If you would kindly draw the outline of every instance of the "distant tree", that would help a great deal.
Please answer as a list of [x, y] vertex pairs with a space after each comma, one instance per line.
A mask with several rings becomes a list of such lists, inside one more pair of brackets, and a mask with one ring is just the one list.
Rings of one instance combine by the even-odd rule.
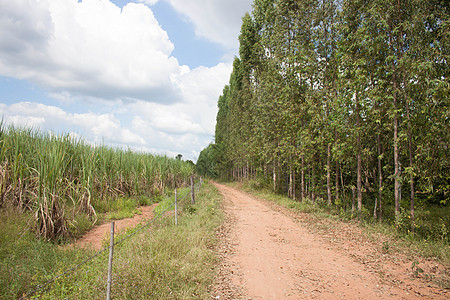
[[182, 159], [183, 155], [182, 154], [178, 154], [175, 158], [175, 159], [180, 160]]
[[217, 177], [216, 168], [215, 150], [215, 146], [214, 144], [210, 144], [209, 146], [201, 151], [199, 157], [195, 166], [196, 173], [200, 175], [208, 177], [213, 178]]

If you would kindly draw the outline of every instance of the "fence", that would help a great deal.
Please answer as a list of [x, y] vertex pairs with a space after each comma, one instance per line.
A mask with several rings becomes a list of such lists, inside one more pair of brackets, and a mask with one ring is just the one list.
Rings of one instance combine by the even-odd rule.
[[26, 294], [19, 298], [19, 300], [26, 299], [39, 291], [43, 290], [48, 287], [59, 278], [64, 277], [108, 250], [109, 250], [107, 290], [106, 300], [109, 300], [111, 291], [112, 277], [113, 250], [115, 246], [129, 239], [146, 228], [148, 228], [167, 212], [174, 208], [175, 210], [175, 225], [178, 225], [178, 203], [186, 198], [190, 195], [191, 204], [195, 204], [195, 195], [201, 187], [203, 182], [201, 177], [196, 186], [194, 183], [193, 177], [191, 177], [191, 181], [190, 190], [182, 197], [178, 198], [177, 193], [177, 189], [175, 189], [174, 201], [164, 210], [142, 226], [124, 237], [117, 241], [114, 241], [114, 222], [111, 222], [110, 245], [97, 252], [88, 258], [49, 280], [43, 284], [30, 291]]

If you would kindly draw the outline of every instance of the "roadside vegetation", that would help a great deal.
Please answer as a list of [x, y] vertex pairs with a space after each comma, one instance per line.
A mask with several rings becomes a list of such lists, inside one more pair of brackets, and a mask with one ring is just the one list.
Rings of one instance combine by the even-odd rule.
[[[209, 288], [214, 277], [216, 258], [212, 249], [215, 242], [215, 231], [223, 219], [220, 207], [221, 196], [212, 185], [205, 182], [197, 195], [195, 204], [191, 204], [188, 196], [179, 203], [178, 227], [174, 225], [173, 211], [164, 215], [149, 227], [115, 247], [114, 254], [112, 293], [112, 299], [190, 299], [194, 298], [205, 299], [209, 297]], [[80, 249], [72, 247], [65, 247], [37, 238], [29, 228], [27, 213], [17, 214], [2, 210], [0, 217], [3, 227], [1, 231], [0, 248], [0, 299], [16, 299], [79, 263], [94, 254], [93, 250]], [[106, 295], [106, 288], [108, 261], [108, 250], [97, 257], [66, 275], [58, 279], [43, 291], [38, 292], [32, 296], [41, 299], [104, 299]], [[162, 205], [173, 202], [173, 190], [168, 195], [160, 198]], [[130, 229], [114, 237], [117, 242], [135, 229]], [[186, 188], [179, 191], [179, 195], [185, 195], [190, 189]]]
[[[98, 221], [108, 213], [107, 219], [133, 216], [136, 206], [148, 204], [165, 193], [166, 190], [185, 185], [193, 173], [193, 165], [182, 160], [102, 146], [91, 146], [81, 139], [67, 135], [56, 135], [32, 129], [17, 128], [0, 124], [0, 209], [9, 208], [8, 212], [21, 213], [30, 216], [30, 229], [38, 236], [46, 240], [60, 241], [80, 234]], [[117, 215], [117, 210], [122, 212]]]
[[[0, 127], [0, 221], [2, 225], [0, 232], [0, 299], [13, 299], [21, 296], [90, 256], [93, 251], [66, 246], [74, 239], [81, 236], [95, 225], [111, 220], [131, 217], [139, 212], [139, 206], [170, 201], [175, 187], [182, 189], [189, 184], [193, 171], [193, 164], [180, 158], [171, 158], [100, 146], [93, 146], [76, 137], [41, 132], [34, 129], [6, 126], [2, 123]], [[168, 242], [170, 230], [161, 225], [156, 237], [148, 233], [145, 257], [154, 269], [147, 272], [153, 277], [155, 286], [169, 272], [175, 272], [171, 256], [179, 257], [182, 246], [172, 244], [188, 241], [186, 247], [199, 252], [184, 253], [188, 258], [197, 255], [201, 257], [200, 264], [213, 257], [191, 243], [211, 243], [207, 240], [203, 241], [199, 236], [207, 233], [185, 228], [194, 225], [186, 222], [200, 222], [201, 218], [207, 219], [198, 230], [206, 230], [202, 226], [212, 226], [209, 221], [214, 222], [214, 217], [203, 214], [214, 212], [215, 196], [202, 203], [201, 191], [198, 205], [186, 204], [186, 217], [180, 221], [179, 231], [186, 230], [190, 233], [181, 239], [180, 232], [176, 231], [174, 241]], [[66, 278], [59, 278], [42, 297], [51, 298], [105, 298], [96, 289], [104, 290], [106, 273], [101, 273], [105, 267], [105, 252], [99, 257], [93, 260], [86, 269]], [[118, 247], [117, 252], [134, 253], [143, 247], [139, 239], [129, 244]], [[127, 281], [120, 283], [121, 268], [119, 253], [115, 281], [119, 286], [126, 285]], [[192, 293], [202, 293], [206, 288], [191, 284]], [[184, 289], [184, 283], [173, 283], [171, 290]], [[187, 273], [194, 272], [180, 261], [179, 267]], [[142, 256], [138, 257], [129, 256], [127, 262], [142, 260]], [[140, 274], [136, 269], [130, 269], [131, 274]], [[193, 281], [201, 281], [195, 276], [205, 276], [193, 274]], [[87, 287], [94, 281], [97, 287]], [[163, 294], [171, 291], [159, 290]], [[159, 288], [152, 288], [153, 294]]]

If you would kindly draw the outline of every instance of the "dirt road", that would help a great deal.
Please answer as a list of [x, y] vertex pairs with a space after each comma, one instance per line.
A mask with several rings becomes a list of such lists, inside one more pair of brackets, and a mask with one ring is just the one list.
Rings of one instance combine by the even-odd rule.
[[[79, 239], [74, 242], [69, 246], [76, 246], [88, 248], [92, 248], [97, 251], [101, 250], [104, 247], [108, 245], [101, 244], [105, 241], [109, 241], [110, 232], [111, 228], [110, 222], [97, 226], [96, 226]], [[119, 233], [129, 228], [131, 228], [142, 222], [148, 221], [153, 218], [153, 211], [157, 204], [152, 204], [154, 205], [140, 207], [140, 214], [135, 215], [133, 218], [128, 218], [120, 220], [115, 220], [115, 234]]]
[[[363, 238], [358, 233], [358, 226], [335, 221], [330, 228], [331, 234], [324, 234], [314, 230], [314, 226], [302, 220], [302, 215], [295, 214], [263, 200], [256, 199], [245, 193], [224, 185], [215, 184], [224, 196], [225, 206], [226, 222], [219, 232], [221, 242], [219, 249], [222, 262], [213, 295], [217, 299], [419, 299], [448, 299], [449, 295], [448, 291], [439, 288], [422, 278], [413, 275], [411, 261], [399, 259], [397, 255], [382, 254], [380, 245]], [[436, 273], [443, 267], [435, 265], [431, 262], [421, 262], [423, 267], [429, 266], [428, 272], [434, 267]]]

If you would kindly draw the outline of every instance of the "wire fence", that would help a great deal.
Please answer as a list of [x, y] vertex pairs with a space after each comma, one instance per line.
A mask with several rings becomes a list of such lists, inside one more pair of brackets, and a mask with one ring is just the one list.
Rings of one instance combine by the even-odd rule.
[[[123, 237], [109, 246], [102, 249], [97, 252], [83, 261], [52, 278], [43, 284], [41, 285], [37, 285], [35, 288], [19, 298], [19, 300], [23, 300], [33, 295], [39, 291], [43, 291], [58, 279], [63, 277], [71, 273], [108, 250], [113, 247], [124, 242], [134, 236], [138, 233], [149, 227], [154, 223], [162, 216], [176, 206], [177, 201], [181, 201], [185, 200], [191, 194], [191, 203], [195, 203], [195, 195], [201, 187], [202, 183], [202, 177], [200, 180], [195, 186], [191, 180], [191, 189], [183, 196], [177, 199], [177, 195], [175, 192], [175, 198], [173, 202], [165, 209], [161, 212], [155, 216], [149, 221], [142, 226], [136, 229], [132, 232]], [[177, 218], [177, 215], [174, 216]]]

